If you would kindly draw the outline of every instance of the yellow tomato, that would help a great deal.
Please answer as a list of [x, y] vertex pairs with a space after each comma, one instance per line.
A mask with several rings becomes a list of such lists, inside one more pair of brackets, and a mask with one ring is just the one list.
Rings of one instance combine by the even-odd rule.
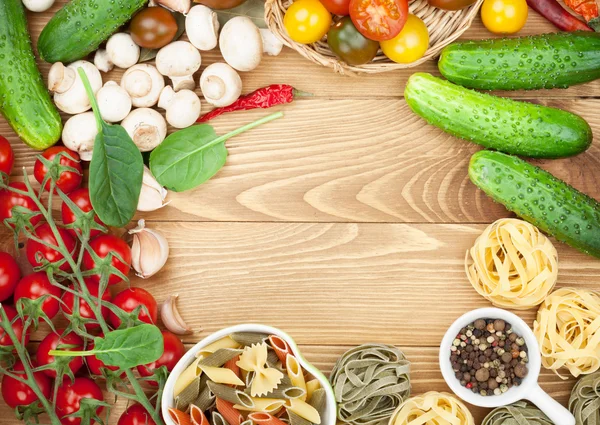
[[330, 28], [332, 21], [332, 16], [319, 0], [297, 0], [287, 10], [284, 17], [284, 25], [288, 34], [292, 40], [302, 44], [308, 44], [316, 42], [323, 38]]
[[398, 63], [411, 63], [423, 57], [429, 46], [429, 39], [428, 30], [423, 21], [414, 15], [410, 14], [401, 32], [395, 37], [389, 40], [380, 42], [383, 53], [391, 60]]
[[528, 14], [528, 8], [526, 0], [485, 0], [481, 9], [481, 17], [485, 26], [490, 32], [498, 34], [512, 34], [516, 33], [522, 29], [526, 22]]

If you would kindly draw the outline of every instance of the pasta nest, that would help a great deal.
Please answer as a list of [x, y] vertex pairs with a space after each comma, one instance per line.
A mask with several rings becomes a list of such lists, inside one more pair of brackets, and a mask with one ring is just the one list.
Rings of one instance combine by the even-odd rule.
[[514, 309], [525, 309], [539, 305], [554, 287], [557, 280], [558, 268], [558, 259], [557, 252], [551, 241], [534, 226], [524, 221], [516, 219], [500, 219], [488, 226], [477, 239], [474, 245], [466, 254], [465, 269], [470, 282], [477, 292], [497, 306]]
[[590, 291], [572, 288], [562, 288], [552, 293], [539, 308], [534, 325], [534, 332], [541, 349], [542, 363], [546, 368], [554, 371], [559, 376], [558, 370], [565, 366], [574, 377], [584, 374], [591, 374], [600, 369], [600, 294]]
[[486, 416], [481, 425], [554, 425], [554, 423], [541, 411], [536, 407], [523, 401], [519, 401], [511, 405], [499, 407], [495, 409]]
[[576, 419], [576, 425], [596, 425], [600, 424], [600, 372], [582, 377], [573, 388], [569, 402], [569, 408]]
[[475, 425], [474, 419], [471, 413], [463, 403], [450, 394], [432, 391], [419, 396], [413, 397], [405, 401], [394, 413], [388, 425]]
[[335, 365], [330, 378], [338, 406], [338, 418], [343, 422], [353, 425], [365, 425], [386, 424], [396, 408], [410, 396], [410, 363], [402, 352], [394, 346], [379, 344], [364, 344], [348, 351], [340, 357]]

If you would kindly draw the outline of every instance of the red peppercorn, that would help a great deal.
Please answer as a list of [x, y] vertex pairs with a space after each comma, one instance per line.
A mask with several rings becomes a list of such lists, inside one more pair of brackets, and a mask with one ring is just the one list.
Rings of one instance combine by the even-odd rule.
[[473, 386], [474, 385], [470, 382], [466, 384], [466, 388], [471, 389]]

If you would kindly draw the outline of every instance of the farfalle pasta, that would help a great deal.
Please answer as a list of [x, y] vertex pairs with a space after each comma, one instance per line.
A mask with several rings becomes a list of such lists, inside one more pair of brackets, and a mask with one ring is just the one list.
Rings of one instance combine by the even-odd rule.
[[573, 388], [569, 402], [569, 409], [576, 418], [576, 425], [600, 425], [600, 371], [583, 377], [582, 376]]
[[432, 391], [419, 396], [412, 397], [404, 402], [394, 413], [389, 421], [389, 425], [475, 425], [474, 419], [471, 413], [463, 403], [450, 394]]

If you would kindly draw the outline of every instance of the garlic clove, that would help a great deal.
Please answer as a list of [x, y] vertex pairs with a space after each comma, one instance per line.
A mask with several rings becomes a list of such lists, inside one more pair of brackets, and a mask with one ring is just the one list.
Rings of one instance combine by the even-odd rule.
[[143, 180], [140, 195], [138, 202], [137, 210], [146, 212], [150, 211], [154, 211], [167, 205], [169, 202], [164, 202], [168, 193], [166, 189], [159, 184], [152, 174], [148, 167], [144, 166]]
[[152, 276], [162, 269], [168, 259], [169, 249], [168, 243], [164, 235], [156, 230], [150, 229], [145, 227], [145, 220], [142, 219], [138, 221], [138, 226], [128, 232], [133, 238], [131, 250], [132, 252], [132, 265], [135, 270], [138, 277], [147, 278]]
[[192, 334], [193, 330], [185, 323], [178, 310], [176, 303], [178, 296], [176, 293], [175, 295], [169, 296], [161, 306], [160, 312], [162, 321], [167, 329], [175, 334], [180, 335]]

